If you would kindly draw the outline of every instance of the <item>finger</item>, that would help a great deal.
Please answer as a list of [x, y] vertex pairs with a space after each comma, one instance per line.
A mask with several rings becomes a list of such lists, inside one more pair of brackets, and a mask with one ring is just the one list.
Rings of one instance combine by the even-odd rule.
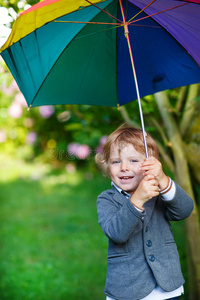
[[153, 191], [158, 192], [159, 192], [159, 186], [157, 185], [153, 185], [152, 188]]
[[147, 179], [148, 183], [150, 186], [151, 188], [152, 186], [154, 190], [155, 188], [158, 189], [159, 189], [159, 185], [157, 180], [154, 176], [153, 178], [149, 178]]
[[150, 159], [146, 159], [142, 162], [141, 163], [142, 166], [150, 165], [154, 164], [154, 161]]
[[158, 187], [158, 181], [156, 180], [152, 180], [151, 184], [156, 187]]
[[148, 162], [144, 162], [139, 165], [139, 170], [144, 170], [142, 171], [149, 170], [155, 168], [156, 168], [159, 166], [153, 162], [149, 161]]
[[151, 157], [145, 158], [143, 162], [141, 163], [144, 164], [148, 164], [146, 165], [151, 164], [155, 164], [160, 163], [160, 161], [154, 157], [152, 155]]
[[144, 163], [151, 163], [149, 164], [154, 163], [157, 161], [155, 157], [151, 156], [146, 158], [145, 158], [143, 162]]
[[153, 171], [155, 168], [154, 166], [149, 165], [147, 166], [146, 164], [145, 166], [141, 166], [140, 165], [139, 170], [143, 172]]
[[152, 174], [148, 174], [146, 175], [145, 175], [144, 179], [147, 181], [155, 180], [155, 176]]
[[143, 172], [143, 176], [152, 175], [155, 177], [153, 178], [157, 178], [159, 174], [160, 173], [156, 170], [152, 169], [152, 170], [145, 171]]
[[159, 193], [159, 187], [154, 185], [155, 186], [150, 186], [149, 188], [149, 192], [152, 193], [160, 194]]
[[150, 174], [155, 176], [156, 173], [157, 175], [157, 169], [153, 168], [147, 168], [149, 169], [140, 170], [142, 171], [144, 175], [150, 175]]
[[157, 160], [154, 156], [150, 156], [146, 158], [145, 157], [144, 161], [157, 161]]

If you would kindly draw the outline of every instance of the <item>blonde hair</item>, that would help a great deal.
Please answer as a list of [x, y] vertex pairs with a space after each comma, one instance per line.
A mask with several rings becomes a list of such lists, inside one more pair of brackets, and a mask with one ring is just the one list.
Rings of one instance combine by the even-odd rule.
[[[100, 168], [105, 174], [109, 175], [109, 163], [111, 147], [114, 146], [114, 147], [118, 147], [119, 151], [124, 148], [127, 144], [132, 144], [136, 151], [140, 153], [145, 155], [145, 151], [143, 138], [143, 134], [141, 129], [137, 129], [127, 125], [128, 124], [123, 124], [112, 133], [110, 135], [107, 139], [106, 142], [103, 147], [103, 153], [97, 153], [95, 156], [95, 160], [97, 164]], [[157, 158], [158, 160], [159, 156], [159, 152], [157, 144], [149, 134], [146, 134], [146, 138], [148, 151], [149, 156], [153, 156]]]

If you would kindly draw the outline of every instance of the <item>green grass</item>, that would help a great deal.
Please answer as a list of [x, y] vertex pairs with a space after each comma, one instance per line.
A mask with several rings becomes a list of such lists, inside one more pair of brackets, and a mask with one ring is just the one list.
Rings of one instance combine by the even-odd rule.
[[[96, 175], [90, 180], [86, 180], [84, 172], [79, 171], [74, 174], [67, 174], [65, 170], [55, 170], [48, 165], [38, 163], [32, 164], [11, 160], [7, 157], [0, 157], [1, 168], [0, 181], [0, 195], [1, 199], [0, 218], [0, 300], [79, 300], [98, 300], [105, 299], [103, 292], [105, 282], [106, 270], [107, 242], [98, 224], [96, 210], [96, 197], [103, 190], [110, 187], [109, 179]], [[184, 236], [183, 223], [178, 222], [173, 225], [179, 249], [185, 277], [187, 272], [185, 260], [186, 256], [184, 242]]]
[[55, 171], [50, 168], [39, 165], [32, 166], [16, 163], [1, 161], [2, 167], [0, 186], [1, 203], [0, 218], [0, 277], [0, 299], [18, 300], [39, 299], [43, 300], [48, 299], [104, 299], [103, 289], [105, 284], [107, 242], [97, 222], [96, 205], [96, 197], [108, 183], [106, 179], [99, 176], [91, 180], [86, 180], [83, 173], [79, 172], [70, 175], [64, 171]]

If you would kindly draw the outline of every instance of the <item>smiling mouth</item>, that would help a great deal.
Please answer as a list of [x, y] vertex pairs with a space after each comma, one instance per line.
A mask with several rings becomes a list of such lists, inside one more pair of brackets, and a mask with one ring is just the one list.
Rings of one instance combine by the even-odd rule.
[[120, 180], [127, 180], [135, 178], [132, 176], [123, 176], [118, 178], [120, 178]]

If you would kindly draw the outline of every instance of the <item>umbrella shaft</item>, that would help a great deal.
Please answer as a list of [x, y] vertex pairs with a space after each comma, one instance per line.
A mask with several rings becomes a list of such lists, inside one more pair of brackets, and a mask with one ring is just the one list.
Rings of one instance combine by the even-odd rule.
[[131, 62], [134, 79], [135, 83], [137, 96], [138, 100], [139, 110], [141, 123], [142, 129], [143, 137], [145, 152], [146, 157], [148, 157], [148, 151], [146, 137], [146, 133], [144, 123], [142, 108], [140, 95], [139, 91], [137, 78], [135, 69], [133, 57], [130, 41], [128, 27], [128, 22], [126, 22], [123, 8], [122, 4], [122, 0], [119, 0], [123, 19], [125, 36], [127, 40], [128, 46]]

